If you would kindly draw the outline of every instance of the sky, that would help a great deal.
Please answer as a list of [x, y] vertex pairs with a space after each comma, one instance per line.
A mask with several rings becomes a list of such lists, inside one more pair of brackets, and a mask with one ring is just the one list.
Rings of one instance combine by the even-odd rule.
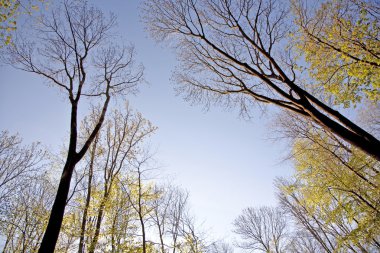
[[[190, 105], [174, 92], [175, 83], [170, 80], [172, 72], [176, 66], [176, 58], [172, 50], [164, 45], [155, 43], [144, 30], [144, 26], [139, 17], [138, 0], [113, 0], [105, 1], [97, 0], [92, 2], [106, 13], [112, 11], [118, 18], [118, 30], [120, 34], [120, 42], [134, 43], [137, 53], [136, 59], [144, 65], [146, 83], [141, 86], [138, 95], [127, 97], [132, 108], [140, 112], [159, 129], [150, 141], [150, 145], [156, 152], [155, 158], [161, 167], [157, 176], [163, 180], [168, 179], [189, 192], [192, 212], [201, 225], [213, 238], [231, 240], [232, 221], [241, 213], [242, 209], [250, 206], [257, 207], [264, 205], [276, 205], [275, 191], [272, 180], [278, 176], [285, 176], [291, 174], [291, 164], [282, 161], [287, 151], [284, 146], [270, 139], [271, 135], [268, 118], [271, 108], [264, 117], [259, 111], [250, 121], [240, 118], [237, 112], [218, 107], [212, 107], [206, 111], [202, 105]], [[69, 108], [64, 96], [55, 87], [51, 87], [40, 77], [14, 69], [8, 66], [0, 66], [0, 130], [7, 130], [12, 134], [19, 133], [26, 143], [38, 141], [51, 150], [58, 150], [67, 138], [69, 131]], [[123, 101], [119, 99], [116, 105], [121, 106]], [[82, 117], [87, 112], [82, 111]]]

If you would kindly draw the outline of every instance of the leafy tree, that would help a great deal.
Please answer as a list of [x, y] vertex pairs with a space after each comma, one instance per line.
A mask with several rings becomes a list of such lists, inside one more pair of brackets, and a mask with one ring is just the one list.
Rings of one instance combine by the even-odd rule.
[[[281, 189], [280, 202], [283, 209], [291, 214], [298, 228], [296, 235], [301, 235], [302, 240], [297, 239], [293, 241], [293, 247], [299, 247], [300, 244], [305, 246], [309, 245], [318, 251], [329, 252], [373, 252], [379, 249], [378, 238], [378, 234], [368, 233], [367, 229], [359, 226], [361, 225], [355, 221], [355, 218], [350, 218], [348, 213], [341, 212], [340, 207], [343, 203], [339, 203], [339, 200], [327, 204], [324, 200], [319, 203], [322, 206], [315, 208], [316, 203], [309, 200], [307, 195], [303, 195], [302, 190], [305, 185], [300, 184], [300, 190], [296, 187], [299, 185], [295, 182], [289, 182], [283, 181], [280, 185]], [[339, 214], [333, 213], [337, 207]], [[325, 195], [320, 197], [326, 197]]]
[[105, 209], [114, 186], [117, 182], [119, 175], [127, 173], [132, 160], [139, 156], [139, 153], [142, 152], [142, 143], [148, 136], [156, 130], [156, 128], [139, 114], [133, 113], [129, 107], [123, 112], [115, 110], [110, 118], [110, 119], [105, 122], [97, 140], [97, 145], [104, 151], [92, 153], [95, 154], [99, 154], [94, 159], [97, 164], [98, 170], [102, 169], [103, 176], [102, 181], [102, 189], [103, 195], [100, 199], [98, 214], [96, 220], [95, 233], [91, 243], [88, 248], [88, 252], [94, 252], [98, 241], [102, 221]]
[[204, 102], [208, 104], [215, 102], [230, 106], [239, 105], [243, 113], [249, 111], [253, 104], [259, 103], [272, 104], [310, 120], [372, 156], [380, 161], [380, 141], [311, 93], [297, 69], [296, 58], [292, 56], [291, 47], [285, 47], [295, 43], [287, 36], [291, 30], [289, 24], [288, 6], [283, 2], [271, 0], [262, 0], [258, 1], [250, 0], [237, 1], [223, 0], [154, 0], [145, 2], [144, 15], [147, 25], [155, 38], [171, 40], [177, 47], [181, 63], [180, 69], [175, 76], [177, 81], [182, 86], [178, 89], [196, 102]]
[[317, 8], [307, 8], [306, 1], [294, 1], [293, 8], [295, 16], [295, 21], [299, 29], [294, 35], [294, 39], [301, 54], [309, 64], [307, 68], [311, 77], [318, 81], [316, 89], [324, 91], [329, 97], [333, 96], [336, 103], [343, 103], [347, 108], [351, 103], [355, 104], [365, 97], [371, 100], [378, 101], [380, 97], [379, 89], [380, 85], [380, 44], [379, 40], [380, 24], [380, 6], [378, 1], [366, 0], [329, 0], [321, 2]]
[[[70, 136], [66, 160], [47, 228], [39, 252], [53, 252], [59, 233], [63, 218], [66, 203], [70, 187], [71, 180], [75, 166], [85, 155], [100, 129], [105, 117], [111, 98], [116, 95], [125, 94], [132, 91], [140, 81], [142, 77], [142, 67], [134, 67], [134, 51], [132, 47], [120, 47], [112, 44], [109, 36], [115, 24], [115, 17], [111, 15], [108, 19], [100, 10], [88, 5], [86, 1], [66, 1], [56, 8], [51, 10], [49, 15], [43, 15], [39, 20], [39, 25], [31, 29], [34, 33], [31, 37], [34, 43], [25, 38], [16, 39], [12, 46], [8, 48], [4, 57], [7, 62], [13, 66], [24, 71], [33, 73], [41, 76], [60, 89], [67, 97], [70, 104]], [[101, 109], [91, 133], [83, 143], [83, 145], [78, 146], [78, 131], [77, 127], [79, 102], [84, 98], [91, 98], [102, 103]]]
[[2, 215], [1, 226], [2, 235], [5, 236], [5, 240], [3, 252], [37, 252], [45, 229], [48, 221], [48, 217], [54, 198], [54, 193], [55, 189], [46, 174], [42, 173], [41, 175], [36, 174], [29, 180], [24, 182], [22, 187], [17, 195], [13, 197], [8, 210]]
[[292, 158], [295, 164], [296, 172], [292, 181], [284, 181], [280, 182], [281, 193], [280, 198], [285, 209], [289, 210], [303, 228], [309, 232], [325, 251], [332, 252], [339, 250], [343, 252], [350, 251], [372, 251], [380, 246], [378, 242], [380, 233], [378, 229], [379, 203], [380, 198], [379, 191], [379, 162], [354, 147], [347, 146], [332, 134], [312, 123], [303, 120], [295, 115], [289, 115], [286, 119], [282, 118], [280, 128], [285, 137], [290, 138], [293, 147]]

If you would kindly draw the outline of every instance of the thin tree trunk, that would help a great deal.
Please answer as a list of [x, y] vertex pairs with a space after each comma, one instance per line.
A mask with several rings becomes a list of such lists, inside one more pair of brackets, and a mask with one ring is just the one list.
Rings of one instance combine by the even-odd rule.
[[141, 225], [142, 235], [143, 253], [146, 253], [146, 243], [145, 226], [144, 221], [142, 213], [142, 202], [141, 204], [142, 196], [142, 191], [141, 176], [141, 172], [139, 169], [138, 174], [138, 188], [139, 186], [138, 193], [138, 212], [139, 218]]
[[142, 239], [143, 253], [146, 253], [146, 242], [145, 227], [144, 221], [142, 216], [140, 212], [139, 214], [139, 218], [141, 225], [142, 235]]
[[[161, 253], [165, 253], [164, 243], [163, 238], [163, 232], [159, 223], [158, 226], [159, 234], [161, 246]], [[159, 219], [157, 216], [157, 220]]]
[[83, 214], [82, 221], [80, 239], [78, 251], [78, 253], [83, 253], [84, 251], [84, 236], [86, 228], [88, 209], [90, 204], [91, 196], [92, 184], [93, 172], [93, 168], [95, 157], [96, 149], [98, 140], [98, 136], [97, 136], [94, 141], [93, 150], [92, 148], [91, 157], [89, 168], [89, 173], [88, 186], [86, 200], [85, 206]]
[[116, 222], [117, 216], [116, 214], [112, 222], [111, 238], [111, 251], [112, 253], [116, 252], [115, 249], [115, 238]]
[[5, 253], [9, 243], [13, 237], [15, 229], [15, 226], [12, 226], [12, 227], [9, 233], [8, 233], [6, 241], [4, 245], [3, 250], [2, 252]]
[[100, 229], [102, 221], [105, 205], [106, 202], [109, 196], [107, 191], [106, 191], [101, 202], [98, 213], [96, 226], [95, 230], [95, 234], [92, 241], [88, 252], [90, 253], [94, 253], [95, 249], [96, 248], [100, 232]]

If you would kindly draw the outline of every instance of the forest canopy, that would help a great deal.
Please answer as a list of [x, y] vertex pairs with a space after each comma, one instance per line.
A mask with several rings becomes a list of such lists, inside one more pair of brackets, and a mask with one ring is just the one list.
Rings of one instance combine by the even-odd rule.
[[[106, 7], [98, 2], [70, 0], [48, 4], [43, 8], [35, 7], [46, 2], [0, 1], [0, 59], [3, 64], [27, 75], [38, 77], [59, 93], [68, 109], [66, 141], [52, 149], [39, 142], [28, 144], [10, 128], [0, 132], [0, 233], [4, 252], [58, 252], [203, 253], [260, 252], [380, 252], [380, 30], [380, 2], [372, 0], [145, 0], [140, 3], [141, 22], [152, 39], [158, 43], [151, 52], [147, 41], [136, 41], [139, 33], [126, 34], [128, 42], [121, 35], [128, 24], [119, 23], [117, 14], [106, 12]], [[193, 105], [206, 107], [221, 106], [263, 125], [270, 119], [274, 126], [266, 131], [275, 139], [270, 159], [276, 162], [275, 146], [286, 145], [286, 162], [292, 166], [292, 174], [273, 180], [278, 205], [264, 206], [249, 203], [230, 221], [232, 238], [215, 238], [212, 231], [204, 228], [190, 205], [192, 192], [178, 185], [159, 167], [160, 153], [152, 151], [151, 141], [161, 128], [134, 108], [144, 108], [144, 100], [130, 99], [137, 91], [148, 92], [144, 85], [152, 77], [148, 71], [162, 76], [164, 65], [145, 69], [137, 51], [143, 45], [151, 55], [150, 61], [156, 63], [154, 52], [163, 47], [175, 53], [177, 66], [173, 71], [171, 80], [178, 94]], [[217, 158], [223, 163], [231, 160], [237, 163], [236, 147], [225, 145], [232, 155]], [[207, 182], [218, 180], [224, 172], [220, 170], [211, 179], [206, 172], [196, 176]], [[190, 133], [177, 127], [181, 118], [162, 127]], [[266, 167], [256, 164], [248, 165], [264, 176]], [[166, 111], [153, 111], [163, 123], [168, 116]], [[157, 96], [169, 101], [170, 95], [159, 93], [149, 102], [156, 103]], [[232, 189], [239, 186], [231, 179], [227, 188]], [[200, 166], [196, 159], [190, 159], [190, 166]], [[235, 167], [233, 173], [244, 176], [240, 169]], [[20, 18], [25, 21], [25, 27], [17, 25]], [[173, 143], [169, 134], [163, 142]], [[180, 139], [174, 145], [188, 145]], [[35, 100], [45, 100], [43, 92]], [[252, 146], [261, 144], [253, 139]], [[247, 133], [241, 133], [242, 138], [248, 138]], [[184, 111], [181, 117], [189, 117]], [[168, 90], [160, 86], [162, 92]]]

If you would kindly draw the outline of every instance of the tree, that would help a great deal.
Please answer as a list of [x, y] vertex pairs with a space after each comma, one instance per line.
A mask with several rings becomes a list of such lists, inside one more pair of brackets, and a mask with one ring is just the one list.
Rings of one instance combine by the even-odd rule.
[[272, 104], [308, 119], [379, 160], [380, 160], [380, 141], [334, 109], [324, 103], [305, 88], [309, 85], [302, 80], [292, 53], [291, 46], [285, 47], [293, 42], [289, 40], [288, 35], [291, 30], [289, 24], [288, 8], [285, 3], [272, 0], [245, 0], [241, 1], [221, 0], [154, 0], [145, 2], [144, 15], [148, 28], [157, 39], [171, 39], [180, 50], [179, 54], [182, 71], [178, 71], [175, 77], [177, 82], [181, 84], [180, 91], [184, 92], [195, 101], [203, 101], [207, 103], [218, 102], [231, 106], [238, 104], [245, 113], [253, 104], [258, 103]]
[[106, 121], [100, 134], [98, 141], [98, 145], [103, 149], [102, 153], [98, 152], [92, 154], [98, 154], [98, 156], [94, 158], [97, 162], [98, 166], [102, 167], [103, 177], [102, 184], [103, 182], [103, 195], [101, 198], [97, 216], [94, 236], [87, 252], [94, 253], [98, 241], [101, 225], [105, 210], [106, 204], [109, 200], [110, 195], [119, 177], [123, 172], [127, 174], [131, 161], [137, 157], [142, 149], [142, 144], [145, 139], [157, 129], [151, 123], [143, 118], [141, 114], [134, 114], [130, 108], [126, 108], [125, 112], [115, 110], [110, 118], [110, 119]]
[[202, 253], [207, 251], [207, 240], [206, 236], [202, 230], [201, 230], [199, 224], [198, 226], [194, 217], [190, 215], [189, 210], [182, 215], [179, 230], [179, 234], [181, 239], [178, 244], [178, 253]]
[[180, 188], [169, 185], [164, 186], [160, 187], [156, 191], [161, 193], [159, 198], [155, 199], [153, 205], [154, 208], [151, 214], [152, 222], [157, 229], [160, 242], [160, 252], [163, 253], [170, 252], [174, 253], [180, 250], [181, 240], [181, 228], [183, 224], [183, 221], [188, 212], [188, 193], [180, 189]]
[[[16, 38], [14, 43], [7, 52], [6, 61], [16, 68], [39, 75], [43, 77], [66, 94], [71, 107], [70, 120], [70, 136], [66, 160], [49, 221], [39, 252], [53, 252], [59, 233], [62, 222], [71, 180], [74, 169], [77, 163], [83, 158], [100, 129], [103, 122], [112, 96], [129, 93], [142, 79], [142, 67], [134, 68], [134, 51], [132, 47], [120, 47], [111, 43], [110, 36], [115, 23], [115, 16], [106, 18], [100, 10], [90, 6], [84, 1], [66, 1], [57, 8], [52, 10], [49, 15], [43, 16], [38, 20], [39, 25], [33, 30], [34, 34], [35, 44], [25, 39]], [[77, 127], [79, 103], [83, 97], [92, 98], [102, 103], [98, 120], [90, 134], [80, 147], [78, 147], [78, 131]]]
[[41, 169], [43, 165], [42, 162], [45, 156], [45, 152], [40, 147], [38, 143], [34, 143], [29, 146], [22, 146], [21, 142], [22, 142], [21, 138], [17, 135], [11, 135], [6, 131], [2, 131], [0, 134], [0, 206], [1, 204], [0, 210], [6, 207], [13, 196], [17, 195], [17, 191], [21, 188], [23, 183], [26, 181]]
[[287, 223], [286, 217], [282, 211], [277, 208], [262, 207], [258, 209], [252, 208], [244, 209], [241, 215], [235, 219], [233, 232], [241, 236], [242, 242], [237, 243], [238, 247], [250, 250], [259, 250], [263, 252], [274, 252], [278, 253], [282, 252], [287, 245], [287, 237], [286, 233], [288, 224]]
[[153, 169], [147, 165], [151, 159], [151, 155], [146, 152], [133, 158], [130, 164], [131, 164], [130, 176], [122, 184], [122, 188], [124, 192], [127, 196], [130, 204], [134, 211], [140, 224], [141, 238], [141, 245], [142, 253], [146, 253], [149, 252], [149, 242], [147, 238], [147, 226], [150, 219], [150, 215], [154, 208], [154, 204], [156, 199], [160, 197], [160, 192], [156, 192], [153, 184], [148, 182], [147, 176], [148, 172]]
[[234, 251], [232, 247], [227, 243], [219, 241], [213, 243], [208, 247], [207, 252], [208, 253], [233, 253]]
[[[281, 202], [291, 203], [292, 208], [299, 217], [301, 213], [304, 218], [298, 220], [308, 221], [304, 227], [311, 228], [315, 225], [318, 231], [323, 231], [330, 239], [331, 243], [323, 244], [322, 237], [316, 239], [325, 249], [329, 247], [329, 251], [342, 248], [346, 250], [350, 247], [359, 247], [366, 248], [375, 247], [379, 231], [378, 217], [380, 208], [379, 182], [379, 162], [356, 148], [348, 146], [326, 130], [311, 122], [306, 121], [293, 113], [279, 119], [278, 129], [282, 137], [288, 138], [292, 147], [291, 158], [295, 166], [295, 174], [290, 182], [281, 180]], [[370, 125], [369, 129], [375, 129], [376, 121], [371, 121], [365, 125]], [[371, 114], [376, 110], [372, 109]]]
[[305, 1], [293, 1], [293, 12], [295, 16], [295, 23], [298, 27], [298, 31], [294, 34], [298, 49], [310, 66], [306, 68], [311, 76], [318, 81], [316, 89], [322, 91], [329, 97], [333, 96], [336, 104], [343, 103], [347, 108], [351, 103], [355, 104], [361, 101], [363, 97], [375, 101], [379, 101], [380, 75], [380, 43], [378, 39], [380, 20], [380, 6], [378, 1], [366, 0], [345, 0], [341, 1], [329, 0], [321, 2], [317, 8], [310, 8]]
[[[303, 236], [302, 240], [295, 240], [296, 245], [312, 245], [312, 247], [322, 249], [319, 251], [330, 252], [372, 252], [377, 251], [379, 247], [378, 240], [378, 232], [372, 230], [373, 228], [366, 228], [357, 223], [355, 219], [351, 217], [349, 212], [341, 212], [341, 204], [338, 199], [334, 202], [328, 204], [324, 201], [319, 202], [320, 207], [316, 208], [316, 203], [308, 199], [307, 195], [302, 192], [303, 187], [297, 188], [298, 183], [283, 181], [279, 184], [281, 191], [280, 196], [280, 203], [283, 209], [291, 215], [295, 221], [299, 231], [295, 234], [299, 234]], [[337, 208], [337, 214], [334, 213]]]
[[55, 189], [48, 178], [45, 173], [35, 173], [33, 177], [30, 177], [30, 180], [23, 182], [22, 187], [17, 195], [13, 197], [9, 208], [3, 216], [1, 220], [1, 227], [2, 233], [5, 237], [4, 247], [2, 252], [35, 252], [37, 251], [46, 226], [48, 221], [48, 215], [54, 199], [54, 193]]
[[[308, 234], [313, 240], [295, 240], [296, 245], [303, 244], [310, 244], [329, 252], [370, 252], [377, 249], [379, 237], [378, 225], [379, 205], [379, 162], [356, 148], [348, 146], [333, 135], [317, 125], [307, 121], [293, 114], [280, 118], [278, 128], [282, 137], [288, 138], [292, 147], [291, 158], [295, 166], [295, 174], [291, 180], [280, 180], [278, 184], [280, 191], [280, 201], [283, 209], [290, 213], [302, 229], [301, 234]], [[370, 121], [371, 129], [375, 129], [376, 121]]]

